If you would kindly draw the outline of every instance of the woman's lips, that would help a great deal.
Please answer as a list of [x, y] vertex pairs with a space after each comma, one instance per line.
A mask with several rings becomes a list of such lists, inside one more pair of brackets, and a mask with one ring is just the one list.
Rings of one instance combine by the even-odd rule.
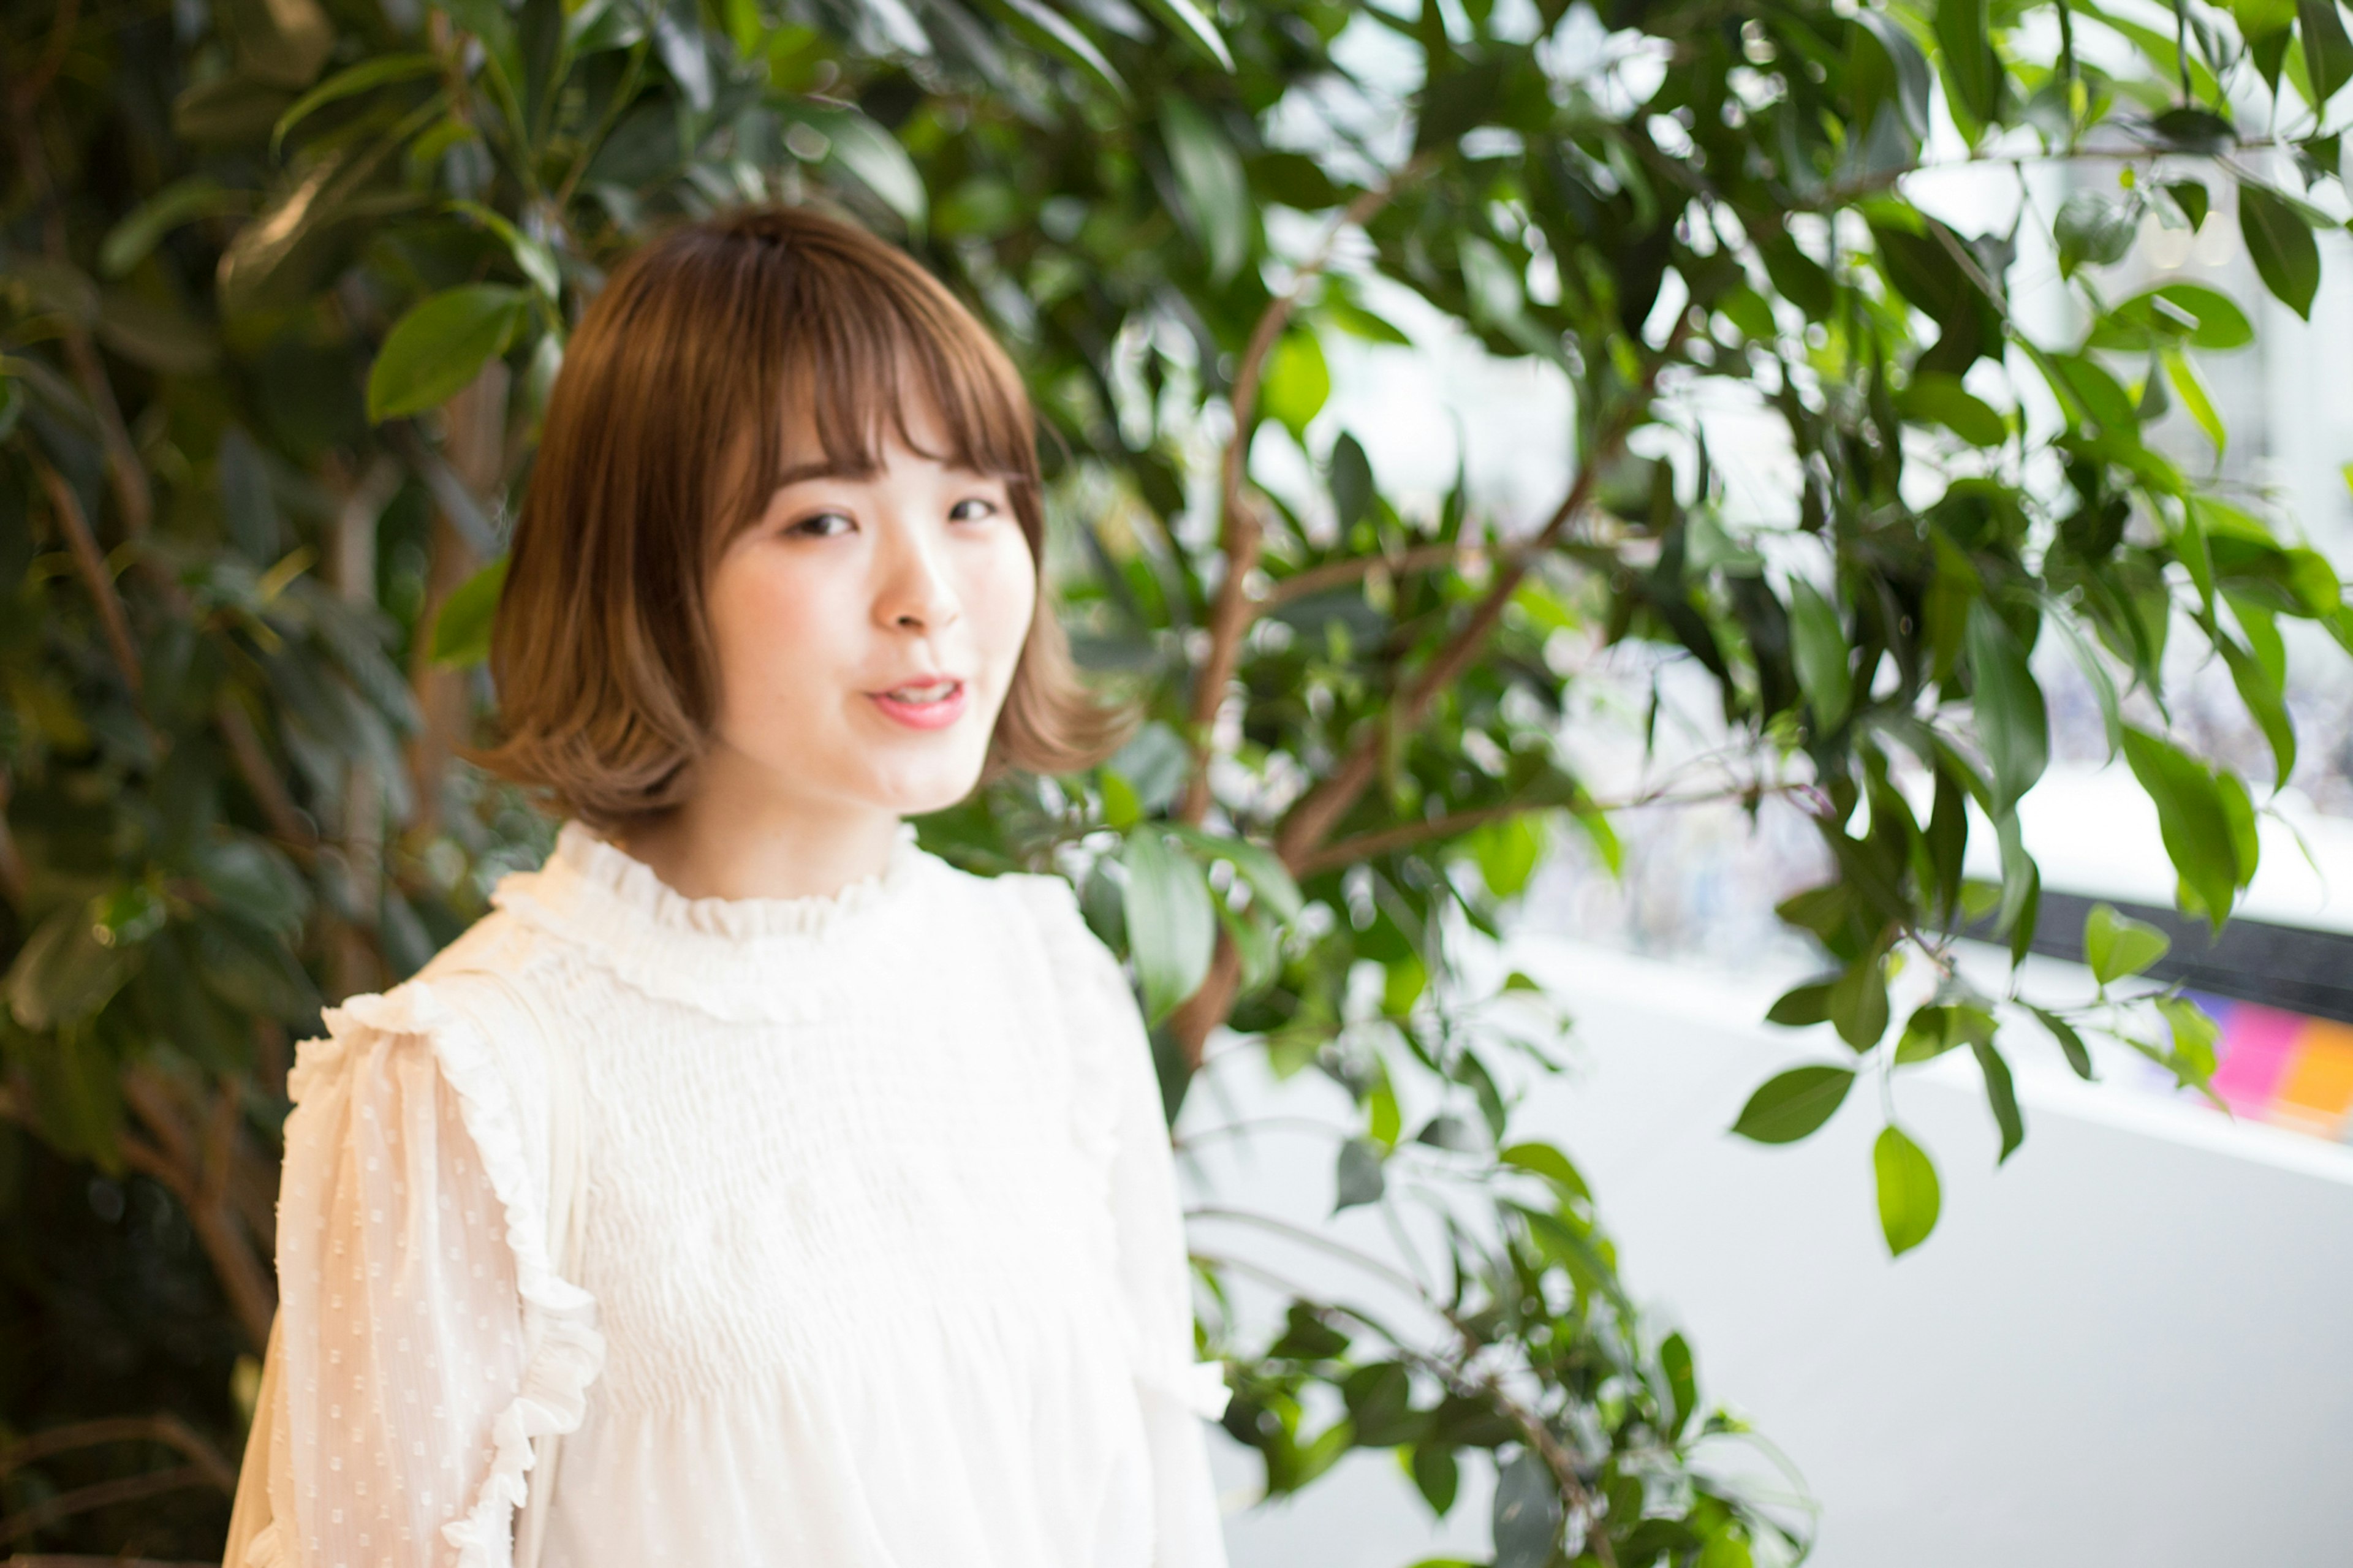
[[960, 717], [965, 707], [968, 688], [958, 680], [945, 696], [931, 701], [913, 701], [887, 693], [869, 693], [870, 699], [885, 716], [908, 727], [922, 730], [938, 730], [952, 724]]

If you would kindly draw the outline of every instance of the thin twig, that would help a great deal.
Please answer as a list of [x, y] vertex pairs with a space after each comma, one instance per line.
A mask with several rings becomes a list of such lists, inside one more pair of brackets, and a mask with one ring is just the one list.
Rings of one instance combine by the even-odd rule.
[[72, 1515], [187, 1489], [209, 1485], [213, 1479], [199, 1465], [189, 1466], [100, 1483], [60, 1493], [0, 1521], [0, 1544], [34, 1533]]
[[1814, 784], [1794, 782], [1775, 784], [1740, 783], [1712, 790], [1681, 793], [1655, 791], [1611, 801], [1588, 799], [1576, 802], [1514, 802], [1445, 814], [1438, 817], [1355, 836], [1323, 846], [1295, 868], [1302, 878], [1371, 858], [1426, 841], [1457, 837], [1488, 822], [1537, 811], [1562, 809], [1604, 814], [1659, 805], [1677, 806], [1712, 804], [1730, 800], [1751, 801], [1774, 796], [1818, 794]]
[[216, 1447], [176, 1415], [166, 1413], [153, 1415], [108, 1418], [47, 1429], [0, 1449], [0, 1475], [58, 1453], [118, 1442], [146, 1441], [174, 1447], [222, 1491], [233, 1494], [237, 1479], [236, 1468]]

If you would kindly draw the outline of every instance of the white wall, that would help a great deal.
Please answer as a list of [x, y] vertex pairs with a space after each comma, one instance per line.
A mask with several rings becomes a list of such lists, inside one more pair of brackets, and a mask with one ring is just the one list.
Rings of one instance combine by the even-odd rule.
[[[1822, 1510], [1819, 1568], [2209, 1568], [2217, 1563], [2343, 1564], [2353, 1555], [2353, 1151], [2113, 1087], [2085, 1088], [2037, 1052], [2017, 1052], [2029, 1139], [1998, 1175], [1994, 1130], [1968, 1064], [1949, 1058], [1903, 1078], [1898, 1114], [1937, 1160], [1946, 1202], [1937, 1234], [1903, 1260], [1886, 1258], [1873, 1208], [1868, 1145], [1881, 1123], [1861, 1094], [1812, 1142], [1765, 1150], [1724, 1133], [1751, 1088], [1785, 1064], [1841, 1057], [1843, 1047], [1757, 1024], [1777, 984], [1715, 982], [1704, 972], [1541, 939], [1524, 939], [1514, 953], [1577, 1012], [1584, 1065], [1575, 1080], [1544, 1087], [1527, 1109], [1532, 1129], [1562, 1139], [1593, 1180], [1631, 1289], [1694, 1342], [1704, 1393], [1750, 1416], [1801, 1469]], [[1293, 1505], [1236, 1516], [1229, 1531], [1236, 1568], [1406, 1564], [1449, 1544], [1477, 1545], [1482, 1499], [1466, 1496], [1453, 1531], [1436, 1535], [1395, 1468], [1370, 1457]], [[1250, 1162], [1208, 1161], [1224, 1194], [1314, 1222], [1330, 1206], [1329, 1144], [1303, 1136], [1257, 1142]], [[1229, 1074], [1234, 1105], [1250, 1114], [1334, 1112], [1338, 1094], [1309, 1075], [1282, 1087]], [[1335, 1229], [1377, 1247], [1377, 1227], [1357, 1210]], [[1229, 1451], [1220, 1472], [1240, 1487], [1251, 1466]], [[1207, 1096], [1188, 1107], [1188, 1122], [1222, 1114]]]

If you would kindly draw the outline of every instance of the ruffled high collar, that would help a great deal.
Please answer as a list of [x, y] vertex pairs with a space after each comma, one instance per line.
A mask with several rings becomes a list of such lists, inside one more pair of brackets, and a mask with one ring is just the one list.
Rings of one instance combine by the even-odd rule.
[[659, 927], [737, 942], [773, 936], [817, 937], [886, 902], [905, 887], [921, 858], [913, 826], [902, 822], [898, 827], [884, 869], [849, 883], [833, 894], [786, 898], [685, 898], [663, 882], [650, 868], [575, 820], [563, 826], [550, 865], [561, 865], [590, 893], [636, 913]]
[[823, 986], [811, 984], [826, 967], [798, 961], [851, 933], [881, 924], [912, 905], [911, 891], [935, 859], [919, 847], [913, 825], [899, 826], [884, 868], [829, 894], [791, 898], [687, 898], [662, 882], [650, 868], [574, 820], [561, 828], [554, 851], [539, 872], [518, 872], [502, 879], [491, 898], [494, 904], [522, 921], [588, 951], [625, 980], [649, 994], [687, 1002], [725, 1017], [790, 1017], [807, 1015]]

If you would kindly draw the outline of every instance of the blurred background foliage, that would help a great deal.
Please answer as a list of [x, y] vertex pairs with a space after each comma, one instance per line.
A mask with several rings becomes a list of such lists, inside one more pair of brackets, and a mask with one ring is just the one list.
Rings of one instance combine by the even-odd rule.
[[[1492, 1466], [1495, 1563], [1733, 1565], [1801, 1554], [1803, 1521], [1738, 1492], [1695, 1457], [1739, 1425], [1704, 1400], [1689, 1345], [1645, 1328], [1570, 1155], [1513, 1133], [1514, 1085], [1556, 1064], [1565, 1019], [1528, 981], [1472, 984], [1471, 961], [1557, 832], [1616, 840], [1558, 742], [1564, 694], [1603, 649], [1645, 643], [1715, 683], [1725, 745], [1638, 799], [1794, 800], [1811, 816], [1832, 875], [1783, 907], [1825, 963], [1772, 1016], [1832, 1026], [1851, 1053], [1764, 1084], [1735, 1130], [1769, 1142], [1805, 1137], [1868, 1078], [1885, 1120], [1873, 1173], [1890, 1250], [1923, 1240], [1939, 1207], [1934, 1162], [1894, 1119], [1897, 1069], [1966, 1047], [2010, 1148], [2023, 1135], [2005, 1052], [2056, 1049], [2088, 1076], [2082, 1032], [2105, 1027], [2199, 1084], [2212, 1028], [2189, 1003], [2135, 981], [2162, 939], [2100, 911], [2086, 943], [2105, 989], [2086, 1006], [1973, 990], [1952, 958], [1965, 929], [2024, 948], [2040, 887], [2014, 815], [2050, 752], [2043, 680], [2065, 665], [2098, 693], [2109, 739], [2157, 805], [2186, 909], [2221, 922], [2254, 871], [2254, 815], [2296, 747], [2281, 693], [2288, 650], [2331, 658], [2351, 627], [2336, 575], [2249, 495], [2141, 436], [2178, 399], [2220, 451], [2228, 433], [2191, 357], [2248, 342], [2246, 311], [2195, 285], [2105, 300], [2094, 280], [2142, 223], [2236, 223], [2266, 288], [2301, 313], [2317, 287], [2316, 227], [2343, 221], [2336, 100], [2353, 52], [2334, 0], [1793, 3], [1271, 0], [4, 0], [6, 184], [0, 220], [0, 1536], [9, 1547], [195, 1559], [216, 1551], [274, 1292], [269, 1258], [286, 1063], [326, 1001], [400, 980], [480, 913], [495, 877], [544, 853], [552, 825], [453, 757], [491, 708], [480, 666], [504, 534], [568, 327], [617, 255], [672, 218], [750, 201], [825, 202], [909, 246], [1005, 338], [1042, 409], [1062, 601], [1083, 659], [1148, 702], [1154, 721], [1113, 764], [1084, 778], [1010, 780], [923, 826], [927, 844], [974, 869], [1058, 868], [1136, 973], [1173, 1111], [1209, 1048], [1342, 1083], [1362, 1120], [1334, 1133], [1337, 1206], [1415, 1206], [1446, 1254], [1434, 1279], [1391, 1277], [1409, 1322], [1203, 1252], [1204, 1345], [1230, 1365], [1229, 1434], [1261, 1455], [1270, 1496], [1304, 1487], [1351, 1447], [1391, 1448], [1434, 1511], [1452, 1508], [1464, 1465]], [[1537, 518], [1493, 517], [1459, 483], [1433, 505], [1383, 492], [1358, 439], [1320, 425], [1335, 342], [1409, 343], [1381, 305], [1403, 289], [1493, 355], [1542, 364], [1571, 389], [1566, 490]], [[1791, 454], [1783, 516], [1761, 530], [1727, 524], [1697, 399], [1727, 386], [1773, 413]], [[2168, 639], [2224, 661], [2272, 755], [2209, 759], [2168, 737]], [[2074, 194], [1971, 233], [1915, 203], [1919, 178], [1959, 165], [2071, 170]], [[2055, 259], [2076, 307], [2055, 329], [2010, 308], [2021, 256]], [[1238, 1305], [1245, 1277], [1291, 1301], [1271, 1331]], [[1963, 875], [1972, 837], [1998, 846], [1999, 881]], [[1287, 451], [1314, 494], [1256, 482]]]

